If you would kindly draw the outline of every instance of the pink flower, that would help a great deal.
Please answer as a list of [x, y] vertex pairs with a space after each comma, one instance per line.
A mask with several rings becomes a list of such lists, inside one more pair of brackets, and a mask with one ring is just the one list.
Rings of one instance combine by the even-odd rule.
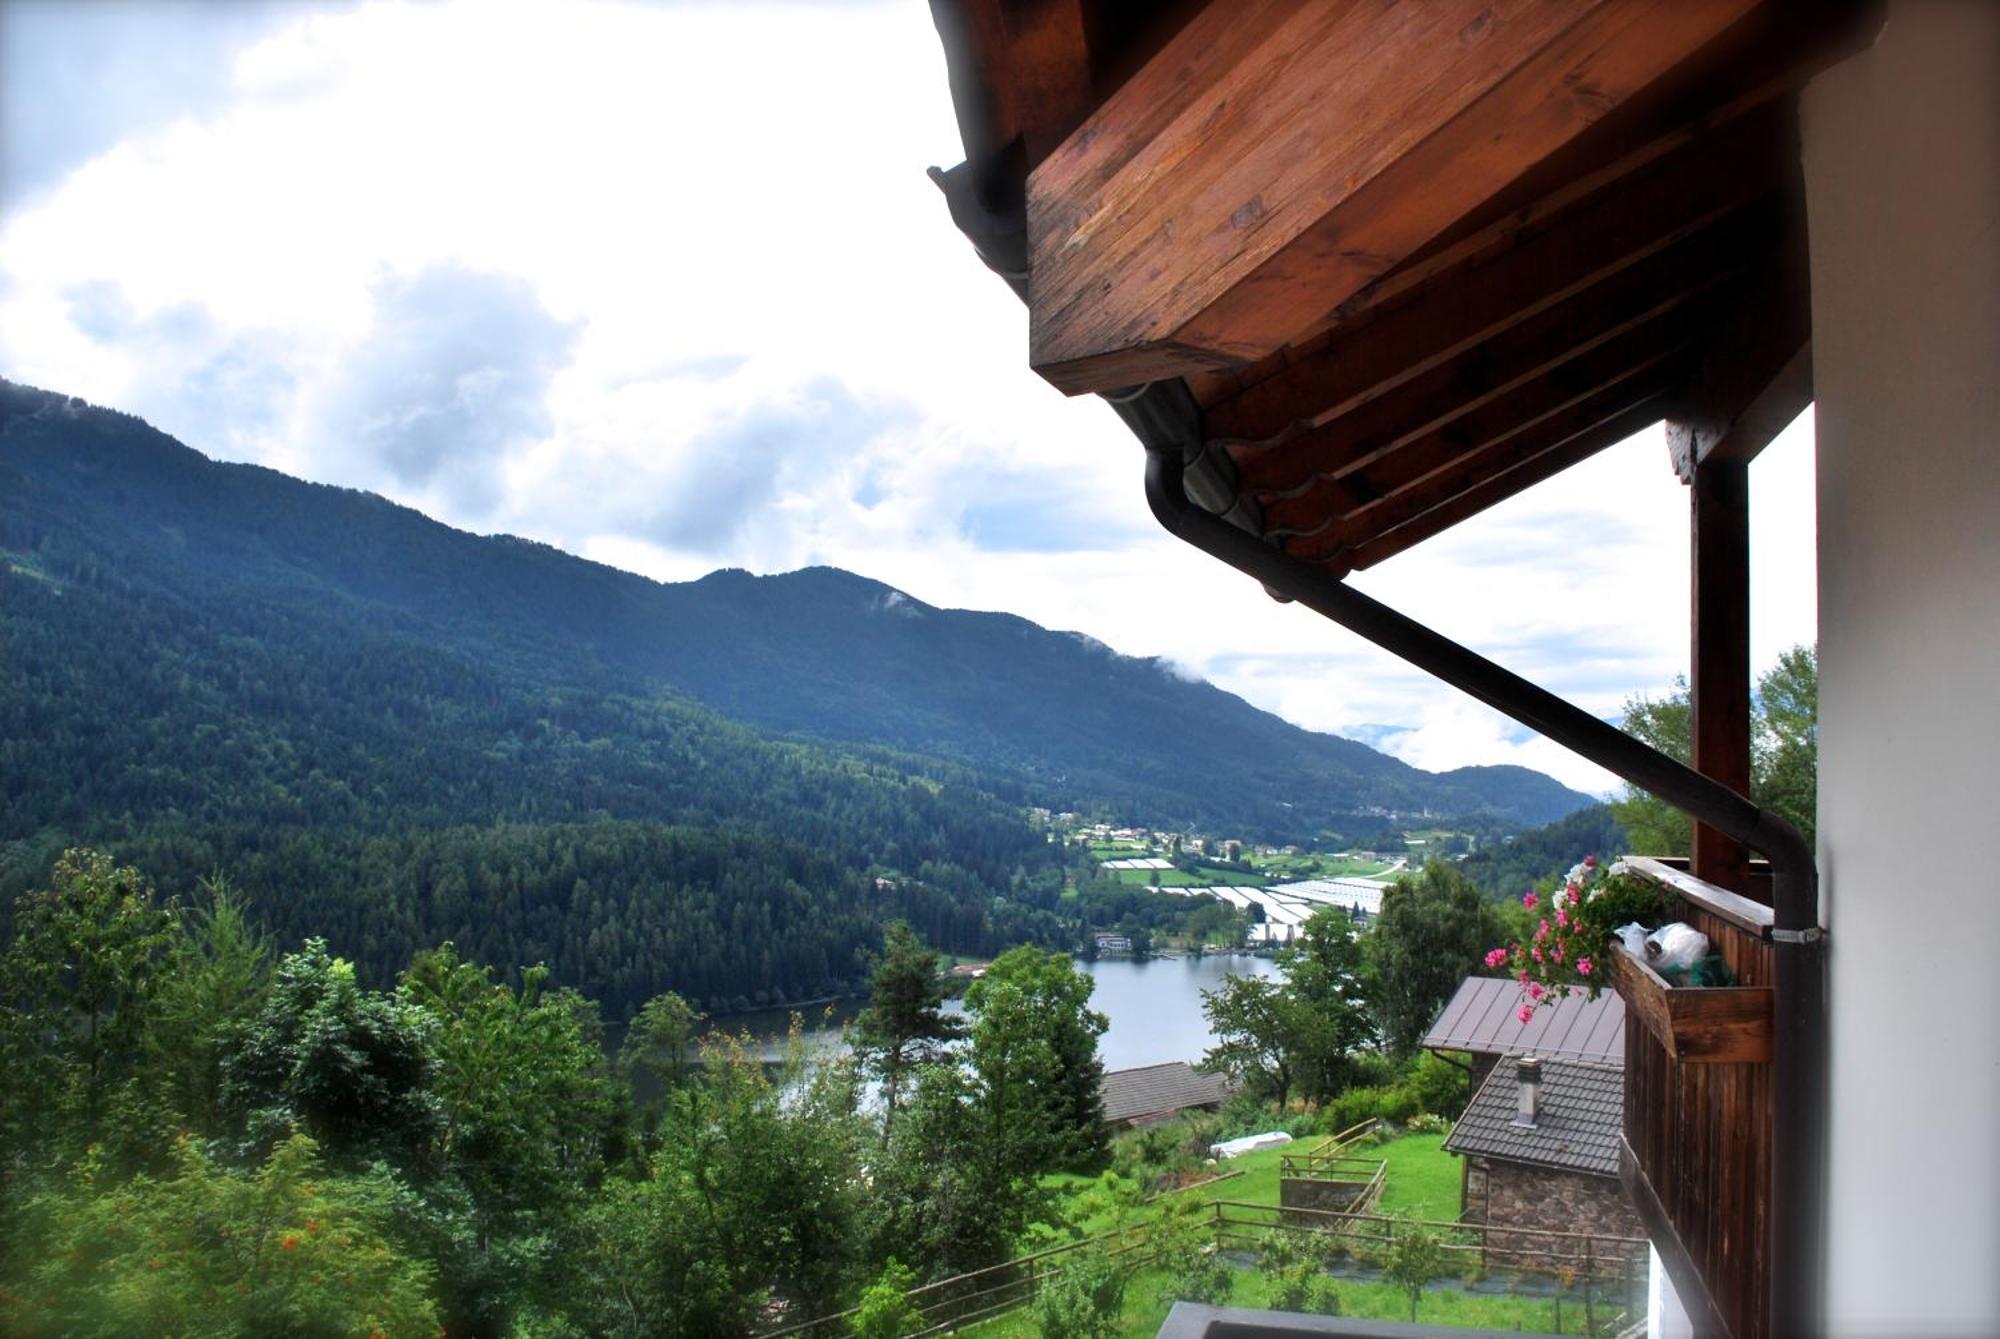
[[1540, 921], [1538, 928], [1534, 937], [1537, 942], [1545, 941], [1549, 936], [1551, 928], [1549, 922], [1545, 919]]
[[1538, 894], [1531, 889], [1524, 894], [1522, 900], [1522, 905], [1527, 908], [1531, 909], [1538, 905], [1540, 899]]
[[1593, 969], [1593, 960], [1587, 956], [1581, 956], [1576, 961], [1575, 966], [1579, 974], [1586, 977], [1591, 976]]
[[1545, 988], [1538, 982], [1532, 982], [1528, 987], [1528, 992], [1531, 999], [1537, 1003], [1541, 1001], [1547, 993]]
[[1506, 961], [1509, 955], [1507, 950], [1503, 948], [1494, 948], [1487, 953], [1484, 960], [1487, 968], [1496, 968]]
[[1568, 901], [1573, 905], [1577, 903], [1581, 900], [1581, 894], [1579, 889], [1573, 887], [1569, 890], [1568, 897]]
[[1587, 867], [1595, 867], [1598, 863], [1596, 855], [1588, 855], [1583, 859], [1583, 864]]
[[1517, 979], [1518, 983], [1524, 986], [1529, 982], [1529, 974], [1527, 970], [1523, 969], [1517, 973]]
[[1534, 1010], [1531, 1005], [1523, 1004], [1518, 1011], [1518, 1020], [1524, 1024], [1531, 1022]]
[[1544, 950], [1537, 944], [1532, 950], [1532, 956], [1537, 963], [1544, 962]]
[[1561, 928], [1567, 928], [1569, 924], [1569, 919], [1567, 911], [1559, 906], [1555, 916], [1555, 924]]
[[1558, 963], [1563, 962], [1563, 949], [1559, 943], [1551, 949], [1553, 960]]

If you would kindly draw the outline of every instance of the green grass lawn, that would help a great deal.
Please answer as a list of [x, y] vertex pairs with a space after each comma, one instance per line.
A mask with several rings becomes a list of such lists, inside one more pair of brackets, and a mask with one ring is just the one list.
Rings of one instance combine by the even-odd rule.
[[[1460, 1171], [1457, 1157], [1442, 1151], [1443, 1136], [1435, 1134], [1407, 1134], [1377, 1146], [1360, 1145], [1351, 1150], [1352, 1157], [1383, 1160], [1387, 1165], [1380, 1211], [1442, 1221], [1456, 1220], [1459, 1212]], [[1322, 1141], [1317, 1136], [1272, 1149], [1260, 1150], [1214, 1165], [1213, 1174], [1241, 1173], [1213, 1184], [1175, 1193], [1206, 1203], [1224, 1200], [1261, 1205], [1277, 1205], [1282, 1157], [1304, 1153]], [[1053, 1173], [1042, 1182], [1058, 1191], [1072, 1207], [1097, 1184], [1096, 1178]], [[1108, 1205], [1084, 1216], [1078, 1225], [1086, 1235], [1095, 1235], [1115, 1227], [1115, 1212]], [[1143, 1206], [1133, 1215], [1133, 1222], [1148, 1222], [1156, 1210]]]
[[[1411, 1133], [1374, 1145], [1361, 1143], [1349, 1150], [1352, 1157], [1382, 1159], [1386, 1166], [1381, 1212], [1440, 1221], [1454, 1220], [1459, 1212], [1460, 1160], [1442, 1150], [1443, 1135]], [[1452, 1288], [1450, 1278], [1420, 1299], [1419, 1322], [1447, 1326], [1545, 1333], [1584, 1333], [1584, 1312], [1574, 1299], [1561, 1307], [1562, 1329], [1557, 1329], [1557, 1307], [1552, 1299], [1506, 1295], [1469, 1294]], [[1277, 1205], [1282, 1158], [1312, 1150], [1321, 1140], [1309, 1138], [1219, 1163], [1214, 1170], [1242, 1173], [1217, 1183], [1177, 1193], [1204, 1202], [1223, 1200], [1259, 1205]], [[1171, 1307], [1167, 1279], [1156, 1271], [1137, 1275], [1129, 1287], [1119, 1334], [1130, 1339], [1150, 1339]], [[1356, 1318], [1408, 1320], [1408, 1295], [1390, 1284], [1343, 1279], [1335, 1284], [1343, 1315]], [[1037, 1339], [1032, 1311], [1023, 1308], [963, 1330], [982, 1339]], [[1270, 1281], [1252, 1268], [1239, 1272], [1229, 1305], [1259, 1307], [1268, 1306]], [[1097, 1183], [1094, 1178], [1055, 1174], [1044, 1182], [1064, 1195], [1074, 1210]], [[1116, 1211], [1103, 1204], [1076, 1225], [1092, 1236], [1116, 1226]], [[1158, 1212], [1158, 1199], [1133, 1211], [1128, 1222], [1146, 1222]]]

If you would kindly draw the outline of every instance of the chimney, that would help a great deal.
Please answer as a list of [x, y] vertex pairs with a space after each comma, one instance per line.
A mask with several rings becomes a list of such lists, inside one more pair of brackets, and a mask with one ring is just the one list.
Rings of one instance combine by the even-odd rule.
[[1518, 1099], [1517, 1114], [1513, 1124], [1519, 1127], [1532, 1128], [1536, 1126], [1538, 1112], [1541, 1075], [1541, 1061], [1535, 1056], [1524, 1056], [1517, 1060]]

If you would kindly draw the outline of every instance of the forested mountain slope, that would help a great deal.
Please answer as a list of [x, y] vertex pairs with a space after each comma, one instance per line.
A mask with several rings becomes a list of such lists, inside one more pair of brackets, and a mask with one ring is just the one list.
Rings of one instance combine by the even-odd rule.
[[368, 494], [304, 483], [263, 468], [215, 463], [129, 416], [0, 382], [0, 843], [0, 893], [34, 877], [64, 841], [111, 841], [171, 886], [220, 868], [247, 885], [281, 933], [343, 926], [342, 950], [400, 965], [412, 949], [447, 935], [492, 962], [549, 960], [566, 979], [622, 1000], [671, 985], [711, 1002], [802, 996], [848, 985], [881, 914], [910, 914], [934, 942], [975, 952], [1047, 931], [1058, 859], [1015, 806], [1102, 807], [1136, 820], [1235, 828], [1245, 835], [1306, 836], [1371, 808], [1540, 822], [1586, 802], [1542, 775], [1509, 767], [1426, 774], [1352, 742], [1300, 730], [1210, 686], [1010, 616], [937, 610], [863, 578], [826, 568], [761, 579], [737, 571], [667, 586], [516, 539], [470, 536]]

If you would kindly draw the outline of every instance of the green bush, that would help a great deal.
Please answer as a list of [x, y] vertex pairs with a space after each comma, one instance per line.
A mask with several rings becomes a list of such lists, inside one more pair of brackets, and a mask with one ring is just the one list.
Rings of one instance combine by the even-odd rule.
[[1148, 1239], [1155, 1267], [1165, 1273], [1164, 1300], [1181, 1300], [1216, 1305], [1226, 1302], [1234, 1286], [1234, 1270], [1218, 1251], [1207, 1203], [1184, 1195], [1163, 1198]]
[[1068, 1257], [1061, 1272], [1043, 1283], [1032, 1306], [1039, 1339], [1109, 1339], [1116, 1332], [1123, 1307], [1127, 1278], [1125, 1271], [1100, 1248], [1092, 1247]]
[[182, 1333], [252, 1338], [275, 1334], [430, 1336], [440, 1332], [431, 1265], [401, 1255], [390, 1235], [406, 1208], [402, 1188], [384, 1172], [345, 1177], [324, 1170], [312, 1139], [296, 1134], [279, 1143], [262, 1167], [244, 1173], [218, 1168], [185, 1136], [175, 1145], [173, 1174], [158, 1179], [142, 1175], [118, 1185], [102, 1185], [94, 1158], [86, 1157], [68, 1188], [38, 1196], [26, 1208], [23, 1238], [40, 1244], [26, 1260], [25, 1276], [0, 1282], [0, 1332], [17, 1335], [115, 1336]]
[[892, 1257], [874, 1283], [866, 1289], [850, 1322], [850, 1330], [855, 1339], [902, 1339], [924, 1327], [922, 1316], [906, 1294], [917, 1284], [914, 1272]]
[[1341, 1315], [1339, 1296], [1333, 1280], [1324, 1272], [1329, 1256], [1326, 1242], [1317, 1233], [1275, 1228], [1267, 1234], [1260, 1250], [1260, 1262], [1269, 1284], [1268, 1306], [1279, 1311]]

